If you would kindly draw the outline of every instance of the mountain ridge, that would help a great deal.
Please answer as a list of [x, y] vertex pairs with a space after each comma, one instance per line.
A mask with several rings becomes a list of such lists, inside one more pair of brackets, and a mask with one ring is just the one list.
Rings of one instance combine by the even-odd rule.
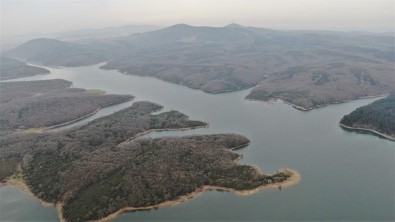
[[186, 24], [178, 24], [156, 30], [104, 41], [93, 41], [85, 43], [56, 42], [49, 40], [42, 46], [33, 40], [12, 50], [11, 55], [49, 65], [74, 66], [92, 65], [96, 63], [108, 61], [102, 68], [118, 70], [123, 73], [128, 74], [154, 77], [170, 82], [211, 93], [220, 93], [255, 87], [247, 98], [255, 100], [280, 99], [308, 110], [314, 108], [367, 96], [373, 96], [390, 93], [395, 90], [394, 70], [395, 50], [393, 46], [394, 36], [383, 36], [359, 34], [346, 32], [282, 31], [231, 24], [223, 27], [191, 26]]

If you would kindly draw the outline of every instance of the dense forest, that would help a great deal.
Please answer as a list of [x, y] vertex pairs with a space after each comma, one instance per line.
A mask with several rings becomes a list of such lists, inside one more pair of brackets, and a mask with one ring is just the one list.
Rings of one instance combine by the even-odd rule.
[[138, 135], [152, 129], [168, 129], [191, 128], [206, 126], [204, 122], [189, 120], [187, 116], [176, 111], [169, 111], [155, 115], [151, 113], [163, 107], [149, 102], [136, 102], [130, 107], [111, 115], [97, 119], [86, 125], [57, 133], [24, 134], [16, 133], [1, 137], [0, 143], [0, 180], [6, 180], [9, 176], [17, 174], [23, 178], [37, 197], [49, 202], [64, 202], [63, 215], [68, 221], [82, 221], [98, 219], [110, 214], [124, 207], [139, 207], [150, 206], [188, 194], [205, 185], [219, 186], [239, 190], [247, 190], [271, 183], [284, 181], [292, 175], [282, 172], [272, 175], [263, 175], [252, 166], [238, 165], [235, 161], [240, 155], [230, 150], [248, 145], [249, 140], [243, 136], [232, 134], [225, 134], [152, 139], [133, 139]]
[[384, 98], [376, 101], [368, 105], [358, 108], [349, 114], [344, 116], [340, 122], [342, 124], [349, 127], [359, 128], [370, 129], [389, 136], [395, 139], [395, 94], [392, 94]]
[[63, 80], [44, 80], [40, 81], [14, 82], [0, 83], [1, 92], [0, 123], [0, 131], [10, 131], [18, 129], [48, 127], [68, 122], [86, 116], [100, 108], [111, 104], [115, 104], [123, 102], [127, 100], [131, 100], [134, 97], [127, 95], [119, 95], [103, 94], [102, 92], [75, 88], [68, 88], [71, 83]]
[[245, 165], [238, 165], [234, 160], [240, 156], [228, 149], [247, 144], [248, 140], [241, 136], [229, 134], [216, 135], [194, 136], [175, 138], [145, 139], [136, 140], [121, 149], [129, 154], [122, 168], [111, 175], [101, 182], [81, 190], [76, 198], [70, 200], [64, 207], [65, 216], [74, 220], [80, 220], [95, 219], [113, 212], [117, 209], [130, 206], [137, 207], [151, 206], [167, 201], [174, 200], [178, 197], [188, 194], [205, 185], [209, 185], [242, 190], [249, 190], [263, 185], [286, 180], [290, 175], [280, 173], [270, 176], [262, 175], [253, 167]]
[[[60, 184], [52, 187], [51, 183], [61, 176], [55, 166], [64, 167], [70, 164], [77, 163], [79, 158], [94, 163], [99, 158], [105, 158], [105, 155], [100, 155], [98, 150], [118, 150], [118, 145], [123, 146], [128, 139], [151, 129], [179, 128], [204, 126], [207, 124], [199, 121], [191, 121], [183, 114], [176, 111], [171, 111], [155, 115], [149, 115], [154, 111], [162, 108], [162, 106], [147, 102], [136, 102], [130, 107], [109, 116], [97, 119], [84, 126], [58, 133], [41, 133], [37, 134], [25, 133], [15, 133], [1, 137], [0, 144], [0, 157], [3, 162], [1, 165], [11, 165], [15, 166], [22, 161], [26, 167], [28, 163], [34, 164], [36, 162], [47, 166], [43, 167], [25, 168], [31, 176], [31, 182], [36, 181], [40, 181], [41, 185], [37, 187], [32, 186], [33, 190], [41, 188], [49, 190], [59, 188]], [[97, 168], [98, 172], [93, 172], [89, 166], [85, 166], [86, 168], [79, 167], [85, 170], [80, 172], [85, 175], [88, 171], [94, 174], [103, 174], [111, 168], [105, 167], [105, 159], [102, 159], [101, 163], [105, 168]], [[70, 188], [77, 189], [79, 187], [74, 184], [76, 180], [83, 180], [84, 176], [80, 175], [73, 179], [69, 178], [62, 181], [63, 187], [70, 183]], [[15, 167], [6, 174], [0, 175], [0, 181], [15, 172]], [[49, 196], [44, 195], [44, 199], [51, 201], [57, 200], [61, 196], [54, 196], [50, 199], [50, 194], [46, 194]], [[41, 179], [46, 180], [51, 188], [43, 186]], [[40, 163], [41, 156], [45, 162]], [[116, 161], [108, 164], [118, 164]], [[68, 176], [72, 177], [73, 173]]]
[[32, 76], [40, 74], [49, 74], [50, 72], [46, 69], [29, 65], [24, 62], [11, 58], [0, 56], [0, 80], [3, 80], [17, 78], [23, 77]]

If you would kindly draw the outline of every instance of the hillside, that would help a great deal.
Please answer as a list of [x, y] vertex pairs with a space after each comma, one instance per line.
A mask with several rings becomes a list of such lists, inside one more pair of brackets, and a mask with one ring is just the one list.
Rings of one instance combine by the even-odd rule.
[[185, 25], [177, 25], [164, 29], [133, 36], [127, 44], [133, 45], [136, 52], [132, 51], [128, 55], [111, 60], [102, 68], [107, 69], [117, 69], [122, 73], [155, 77], [167, 81], [212, 93], [234, 91], [258, 85], [247, 98], [256, 100], [281, 99], [299, 106], [305, 109], [311, 109], [333, 103], [343, 102], [365, 96], [370, 96], [384, 94], [395, 90], [394, 69], [394, 56], [393, 37], [341, 32], [300, 31], [281, 31], [249, 27], [233, 24], [228, 26], [216, 28], [210, 27], [196, 27]]
[[[106, 69], [115, 69], [127, 74], [155, 77], [170, 82], [183, 85], [210, 93], [219, 93], [255, 87], [247, 98], [257, 100], [281, 99], [306, 110], [363, 97], [390, 93], [395, 90], [394, 67], [395, 49], [393, 45], [394, 37], [380, 34], [320, 31], [283, 31], [250, 27], [233, 24], [223, 27], [198, 27], [180, 24], [158, 30], [101, 41], [93, 41], [82, 44], [61, 43], [66, 46], [66, 55], [56, 56], [64, 49], [59, 50], [36, 48], [41, 54], [50, 55], [55, 54], [54, 58], [60, 58], [49, 62], [54, 65], [86, 65], [101, 61], [109, 61], [101, 68]], [[87, 61], [76, 56], [68, 50], [74, 46], [90, 57]], [[22, 55], [26, 54], [26, 47], [19, 47], [10, 51]], [[35, 57], [34, 59], [48, 62], [48, 58]], [[26, 44], [37, 45], [35, 40]]]
[[95, 91], [88, 91], [84, 89], [73, 88], [69, 88], [71, 82], [63, 80], [43, 80], [41, 81], [13, 82], [0, 83], [1, 102], [0, 105], [0, 131], [11, 131], [19, 129], [49, 127], [75, 120], [86, 116], [107, 105], [120, 103], [134, 98], [128, 95], [119, 95], [105, 94], [102, 92], [98, 93]]
[[259, 86], [253, 89], [246, 98], [248, 99], [265, 101], [279, 99], [291, 104], [295, 107], [302, 110], [308, 110], [324, 106], [331, 104], [349, 101], [358, 98], [387, 94], [395, 90], [394, 68], [380, 64], [370, 64], [358, 62], [336, 62], [318, 66], [294, 66], [282, 71], [273, 73], [264, 80], [260, 82]]
[[46, 74], [50, 73], [49, 70], [43, 68], [32, 66], [29, 65], [24, 62], [19, 61], [15, 59], [5, 57], [1, 56], [0, 59], [0, 80], [3, 80], [17, 78], [31, 76], [42, 74]]
[[382, 134], [386, 135], [393, 140], [395, 140], [395, 94], [392, 94], [384, 98], [376, 101], [366, 106], [358, 108], [349, 114], [344, 116], [340, 122], [341, 126], [348, 128], [360, 128], [360, 129], [376, 131]]
[[52, 39], [41, 38], [39, 39], [31, 40], [8, 51], [4, 53], [7, 56], [14, 57], [23, 60], [39, 63], [44, 65], [55, 66], [79, 66], [92, 65], [106, 60], [105, 55], [101, 55], [83, 45], [75, 43], [71, 43]]

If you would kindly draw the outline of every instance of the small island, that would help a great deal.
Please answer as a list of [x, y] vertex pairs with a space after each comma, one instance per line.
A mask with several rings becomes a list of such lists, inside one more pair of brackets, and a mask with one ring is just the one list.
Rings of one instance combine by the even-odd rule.
[[384, 98], [376, 101], [368, 105], [358, 108], [349, 114], [344, 116], [341, 120], [339, 124], [342, 128], [349, 130], [358, 131], [367, 131], [393, 141], [395, 141], [395, 94], [392, 94]]
[[299, 173], [289, 169], [283, 169], [272, 175], [263, 174], [256, 166], [240, 165], [236, 162], [241, 156], [232, 150], [249, 145], [249, 140], [241, 135], [231, 134], [199, 135], [180, 137], [150, 138], [140, 139], [136, 137], [152, 130], [165, 130], [188, 129], [207, 126], [207, 123], [189, 120], [187, 116], [177, 111], [170, 111], [154, 115], [153, 112], [162, 108], [160, 105], [148, 102], [135, 102], [132, 106], [108, 116], [97, 119], [86, 125], [57, 133], [14, 133], [2, 137], [0, 141], [0, 180], [4, 184], [15, 185], [31, 193], [43, 203], [56, 205], [62, 221], [81, 221], [108, 220], [125, 211], [148, 209], [171, 205], [186, 200], [207, 189], [223, 190], [245, 195], [267, 188], [280, 188], [299, 182]]

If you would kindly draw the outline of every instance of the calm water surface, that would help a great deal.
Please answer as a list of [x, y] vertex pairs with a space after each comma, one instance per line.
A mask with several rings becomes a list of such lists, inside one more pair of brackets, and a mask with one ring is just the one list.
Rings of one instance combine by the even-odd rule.
[[[180, 205], [162, 208], [157, 210], [126, 213], [118, 216], [114, 221], [231, 221], [314, 220], [373, 221], [394, 221], [394, 195], [395, 143], [375, 136], [344, 131], [337, 124], [343, 115], [347, 114], [356, 108], [370, 103], [376, 99], [359, 100], [337, 105], [333, 105], [307, 112], [298, 111], [285, 104], [278, 102], [271, 104], [244, 100], [249, 90], [216, 95], [205, 93], [152, 78], [124, 75], [114, 71], [101, 70], [97, 66], [58, 69], [50, 68], [52, 74], [18, 79], [23, 80], [51, 79], [58, 78], [65, 79], [73, 82], [73, 86], [89, 89], [101, 89], [109, 93], [136, 95], [135, 101], [146, 100], [162, 104], [165, 111], [174, 109], [185, 113], [192, 119], [205, 121], [210, 124], [209, 128], [184, 131], [149, 133], [146, 137], [178, 136], [194, 134], [227, 133], [237, 133], [247, 136], [251, 141], [251, 145], [238, 151], [245, 156], [240, 163], [258, 165], [264, 172], [271, 173], [286, 167], [299, 171], [302, 176], [301, 183], [282, 190], [268, 190], [246, 197], [240, 197], [231, 193], [212, 191], [204, 193]], [[7, 186], [0, 189], [0, 221], [44, 220], [57, 221], [55, 209], [40, 206], [34, 199], [13, 187]], [[103, 109], [93, 116], [72, 125], [77, 126], [86, 123], [95, 118], [110, 114], [122, 108], [130, 106], [132, 101]]]

